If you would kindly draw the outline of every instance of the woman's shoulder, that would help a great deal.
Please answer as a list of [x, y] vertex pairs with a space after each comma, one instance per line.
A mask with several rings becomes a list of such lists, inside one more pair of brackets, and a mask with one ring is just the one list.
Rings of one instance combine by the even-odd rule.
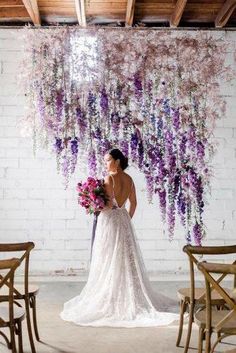
[[133, 180], [131, 176], [125, 172], [124, 173], [124, 177], [126, 180], [127, 181], [130, 183], [133, 183]]
[[108, 174], [104, 176], [104, 182], [107, 183], [111, 182], [112, 180], [112, 176], [109, 174]]

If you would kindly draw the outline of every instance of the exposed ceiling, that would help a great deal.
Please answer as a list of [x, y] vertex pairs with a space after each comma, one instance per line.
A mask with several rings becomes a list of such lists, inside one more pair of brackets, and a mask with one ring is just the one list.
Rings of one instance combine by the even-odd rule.
[[96, 24], [105, 25], [135, 26], [170, 27], [214, 27], [223, 28], [236, 27], [236, 0], [177, 0], [90, 0], [0, 0], [0, 26], [11, 25], [23, 25], [28, 23], [32, 23], [36, 26], [44, 25], [48, 26], [62, 24], [79, 24], [83, 27]]

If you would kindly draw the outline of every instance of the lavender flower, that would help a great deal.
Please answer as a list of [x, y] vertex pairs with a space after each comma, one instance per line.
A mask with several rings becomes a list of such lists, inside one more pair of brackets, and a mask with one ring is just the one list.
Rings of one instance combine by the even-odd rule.
[[118, 112], [115, 112], [111, 114], [111, 118], [112, 130], [114, 136], [119, 136], [120, 121], [120, 117]]
[[56, 116], [58, 121], [62, 120], [61, 119], [64, 105], [64, 94], [62, 90], [61, 90], [57, 92], [56, 97]]
[[179, 109], [177, 108], [178, 109], [173, 109], [172, 112], [173, 126], [176, 131], [178, 131], [180, 128], [180, 122]]
[[142, 93], [143, 89], [142, 87], [142, 83], [138, 73], [137, 72], [134, 76], [134, 80], [135, 92], [135, 96], [137, 97], [138, 101], [140, 101], [142, 97]]
[[172, 203], [171, 203], [167, 209], [167, 213], [168, 229], [168, 233], [170, 240], [172, 240], [174, 235], [175, 221], [175, 206], [174, 202]]
[[141, 171], [143, 165], [144, 153], [144, 148], [143, 143], [141, 140], [138, 144], [138, 165]]
[[91, 92], [89, 92], [88, 99], [88, 107], [89, 115], [92, 116], [96, 116], [97, 112], [96, 109], [96, 95]]
[[55, 141], [54, 146], [56, 153], [59, 154], [62, 152], [63, 148], [62, 139], [57, 137], [55, 137]]
[[79, 128], [80, 136], [84, 136], [87, 126], [87, 121], [85, 113], [83, 112], [80, 106], [76, 108], [76, 117], [77, 123]]
[[100, 104], [102, 112], [102, 114], [106, 115], [108, 111], [108, 97], [106, 92], [106, 88], [105, 90], [104, 86], [101, 92]]
[[131, 153], [132, 160], [135, 161], [136, 159], [136, 154], [138, 143], [139, 139], [138, 141], [138, 136], [137, 132], [133, 132], [135, 133], [131, 134], [131, 139], [130, 143]]
[[196, 220], [196, 222], [193, 227], [193, 234], [194, 240], [196, 245], [201, 246], [201, 244], [203, 236], [201, 226]]
[[196, 147], [197, 149], [197, 157], [200, 164], [200, 165], [204, 165], [204, 164], [205, 148], [202, 142], [201, 141], [197, 141]]
[[62, 173], [64, 177], [64, 180], [65, 190], [68, 186], [69, 178], [70, 164], [70, 160], [69, 156], [67, 156], [66, 154], [62, 157], [61, 166]]
[[91, 149], [89, 152], [88, 157], [88, 163], [89, 175], [93, 177], [96, 177], [97, 164], [96, 159], [96, 155], [95, 150]]
[[78, 153], [78, 138], [76, 137], [72, 140], [71, 141], [71, 151], [73, 155], [77, 155]]
[[120, 142], [120, 148], [122, 152], [125, 156], [128, 156], [129, 154], [129, 145], [128, 141], [124, 140]]
[[182, 225], [185, 226], [186, 224], [186, 201], [184, 193], [181, 191], [180, 191], [177, 198], [177, 206], [178, 214], [179, 214]]
[[186, 152], [187, 138], [185, 134], [181, 134], [180, 138], [179, 149], [179, 158], [182, 165], [183, 167], [186, 160], [186, 155], [185, 157]]
[[100, 148], [100, 153], [103, 155], [109, 151], [111, 149], [112, 145], [110, 141], [107, 139], [105, 138], [101, 140], [100, 143], [99, 150]]

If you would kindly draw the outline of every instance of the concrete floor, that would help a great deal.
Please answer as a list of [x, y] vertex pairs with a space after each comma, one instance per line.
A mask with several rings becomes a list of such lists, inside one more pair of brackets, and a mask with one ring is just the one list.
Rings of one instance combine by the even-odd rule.
[[[127, 329], [123, 328], [104, 328], [81, 327], [64, 321], [60, 319], [59, 314], [62, 309], [63, 303], [80, 292], [85, 283], [83, 282], [49, 282], [45, 283], [40, 283], [40, 292], [38, 296], [38, 319], [39, 331], [42, 341], [36, 343], [36, 349], [37, 353], [136, 353], [183, 353], [183, 348], [176, 348], [175, 344], [178, 328], [178, 324], [174, 325], [157, 328], [131, 328]], [[176, 299], [176, 293], [178, 288], [186, 286], [185, 282], [152, 282], [155, 291], [162, 293], [172, 299]], [[197, 327], [194, 325], [189, 353], [197, 353]], [[233, 348], [232, 343], [236, 343], [236, 339], [232, 338], [227, 340], [230, 344], [220, 344], [215, 352], [225, 352]], [[30, 353], [28, 338], [26, 332], [25, 322], [24, 324], [24, 353]], [[0, 353], [10, 353], [0, 336]], [[176, 301], [176, 305], [171, 307], [172, 311], [178, 312], [178, 306]], [[186, 325], [183, 340], [186, 332]]]

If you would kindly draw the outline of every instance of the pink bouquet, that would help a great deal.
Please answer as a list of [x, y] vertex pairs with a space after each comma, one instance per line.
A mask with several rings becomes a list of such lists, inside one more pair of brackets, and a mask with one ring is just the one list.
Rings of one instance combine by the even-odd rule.
[[85, 208], [88, 214], [92, 214], [102, 210], [105, 206], [108, 200], [107, 196], [106, 196], [104, 187], [104, 183], [103, 181], [99, 179], [95, 179], [91, 177], [88, 177], [86, 182], [82, 183], [83, 182], [79, 182], [77, 185], [78, 197], [78, 204]]

